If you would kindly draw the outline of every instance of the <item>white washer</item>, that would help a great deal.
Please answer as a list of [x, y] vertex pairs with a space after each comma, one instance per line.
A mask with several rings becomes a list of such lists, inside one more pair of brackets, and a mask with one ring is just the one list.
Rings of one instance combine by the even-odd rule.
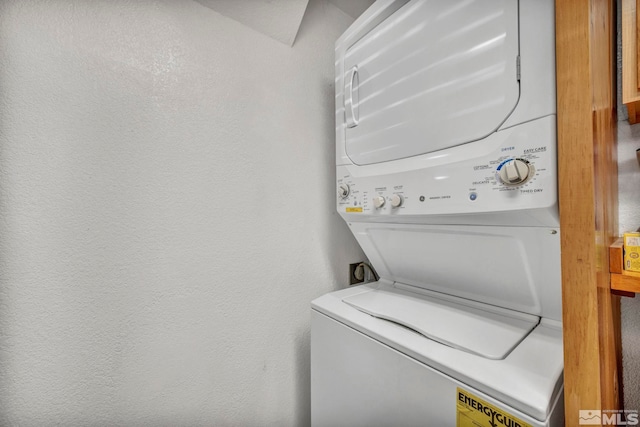
[[564, 423], [559, 221], [557, 204], [554, 7], [553, 0], [379, 0], [350, 27], [336, 44], [336, 108], [337, 208], [380, 276], [380, 281], [324, 295], [312, 302], [312, 425], [317, 426], [560, 426]]

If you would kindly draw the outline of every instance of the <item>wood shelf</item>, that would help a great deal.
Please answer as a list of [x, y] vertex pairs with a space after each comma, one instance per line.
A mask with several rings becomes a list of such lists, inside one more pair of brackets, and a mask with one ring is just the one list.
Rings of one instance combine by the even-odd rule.
[[636, 293], [640, 293], [640, 272], [625, 271], [624, 269], [623, 240], [620, 236], [610, 247], [609, 252], [609, 266], [611, 282], [611, 289], [620, 295], [634, 297]]

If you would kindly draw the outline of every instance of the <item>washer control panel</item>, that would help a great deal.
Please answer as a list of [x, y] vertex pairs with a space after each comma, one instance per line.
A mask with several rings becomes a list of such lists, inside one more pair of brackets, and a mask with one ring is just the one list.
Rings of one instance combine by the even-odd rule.
[[[338, 211], [342, 214], [395, 215], [442, 215], [532, 209], [553, 206], [557, 201], [557, 188], [555, 116], [549, 116], [541, 119], [495, 133], [482, 140], [416, 158], [402, 159], [394, 165], [385, 164], [364, 166], [344, 165], [337, 167]], [[401, 162], [408, 166], [404, 171]]]
[[343, 199], [343, 200], [348, 198], [350, 194], [350, 187], [347, 183], [342, 183], [338, 185], [338, 194], [339, 198]]
[[535, 175], [535, 168], [533, 164], [526, 159], [520, 158], [516, 158], [514, 159], [509, 159], [502, 162], [498, 167], [496, 171], [496, 178], [503, 184], [509, 186], [516, 186], [523, 185]]

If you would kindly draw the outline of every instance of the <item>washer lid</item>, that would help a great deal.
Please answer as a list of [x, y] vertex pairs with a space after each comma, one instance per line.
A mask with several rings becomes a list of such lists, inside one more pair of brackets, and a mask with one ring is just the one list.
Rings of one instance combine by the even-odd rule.
[[408, 291], [409, 286], [396, 284], [392, 287], [384, 287], [344, 298], [344, 302], [361, 311], [378, 318], [385, 319], [413, 330], [428, 338], [454, 348], [490, 359], [503, 359], [535, 328], [540, 319], [536, 316], [515, 312], [497, 307], [422, 290], [415, 292]]
[[346, 153], [353, 162], [360, 165], [377, 163], [424, 154], [481, 139], [496, 131], [516, 107], [520, 94], [518, 71], [519, 51], [518, 18], [518, 2], [511, 0], [472, 0], [430, 1], [414, 0], [403, 6], [348, 48], [343, 58], [344, 104], [337, 107], [344, 108]]

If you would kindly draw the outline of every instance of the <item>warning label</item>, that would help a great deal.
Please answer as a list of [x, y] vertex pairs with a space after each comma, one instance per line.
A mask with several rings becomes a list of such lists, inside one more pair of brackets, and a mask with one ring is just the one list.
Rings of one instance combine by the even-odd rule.
[[363, 208], [361, 207], [347, 207], [346, 210], [347, 213], [359, 213], [363, 212]]
[[496, 407], [468, 392], [460, 388], [457, 388], [457, 427], [532, 427], [531, 425]]

